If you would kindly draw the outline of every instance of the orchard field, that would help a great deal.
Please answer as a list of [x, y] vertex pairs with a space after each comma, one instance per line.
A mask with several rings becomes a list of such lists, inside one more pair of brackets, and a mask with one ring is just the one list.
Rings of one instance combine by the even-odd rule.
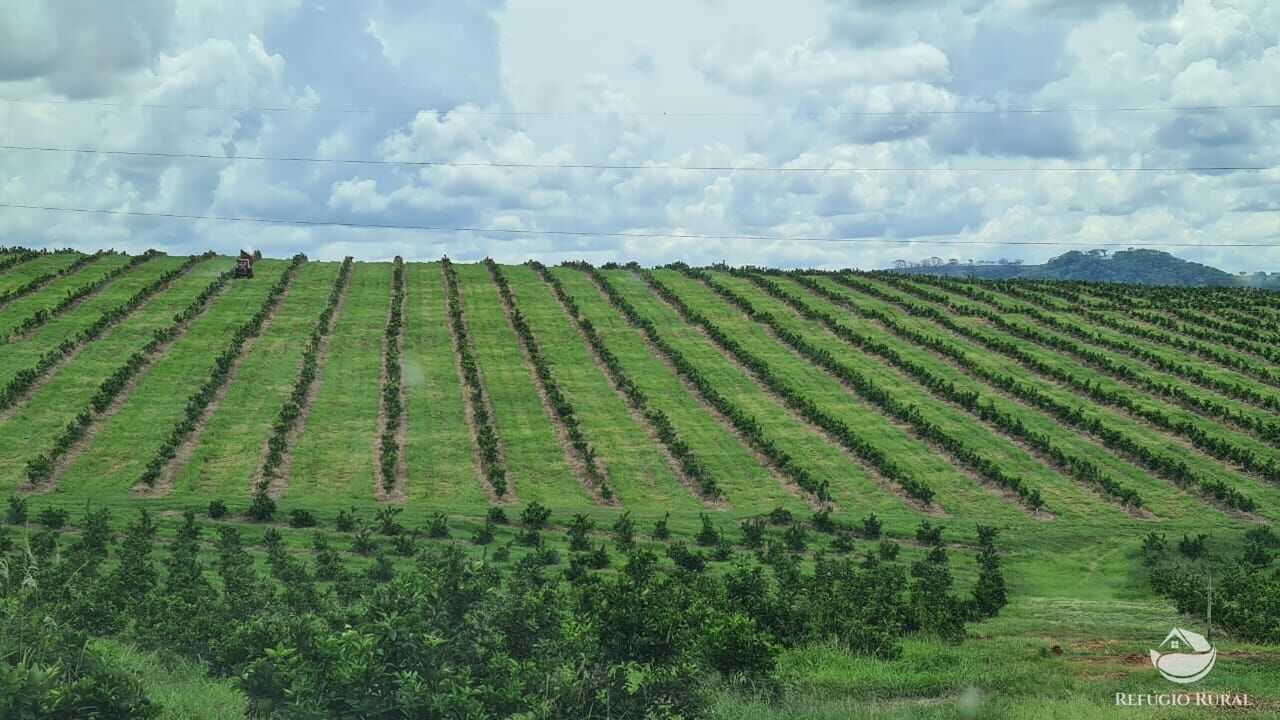
[[[187, 510], [207, 528], [234, 525], [260, 567], [279, 543], [305, 558], [318, 537], [329, 541], [355, 566], [369, 563], [336, 518], [385, 519], [480, 559], [499, 547], [522, 553], [515, 526], [486, 523], [495, 507], [514, 519], [532, 505], [550, 510], [549, 547], [572, 550], [574, 521], [592, 546], [611, 541], [622, 517], [653, 547], [722, 545], [746, 555], [745, 527], [759, 527], [811, 566], [817, 556], [858, 554], [895, 544], [907, 559], [923, 557], [929, 545], [919, 526], [941, 527], [959, 586], [975, 581], [980, 526], [994, 528], [1010, 603], [997, 616], [970, 624], [964, 641], [908, 636], [898, 656], [876, 658], [821, 644], [788, 649], [776, 666], [785, 702], [726, 687], [715, 691], [712, 712], [721, 717], [1179, 717], [1188, 712], [1271, 717], [1280, 709], [1280, 638], [1222, 628], [1217, 668], [1193, 690], [1250, 694], [1251, 708], [1230, 710], [1115, 707], [1115, 694], [1174, 692], [1145, 658], [1173, 626], [1204, 629], [1187, 591], [1154, 590], [1148, 570], [1170, 555], [1189, 567], [1234, 557], [1245, 535], [1280, 518], [1280, 295], [1262, 291], [967, 280], [877, 273], [710, 268], [423, 262], [318, 262], [304, 258], [259, 260], [252, 279], [233, 279], [231, 257], [11, 251], [0, 254], [0, 495], [30, 508], [13, 542], [35, 535], [40, 512], [66, 510], [74, 534], [81, 515], [107, 507], [115, 540], [145, 507], [162, 537], [180, 544]], [[232, 681], [212, 679], [125, 642], [113, 650], [178, 717], [240, 717], [245, 701]], [[210, 533], [201, 552], [209, 568], [218, 562]], [[466, 542], [488, 527], [495, 544]], [[365, 528], [355, 541], [390, 543]], [[728, 566], [712, 553], [708, 573]], [[665, 520], [671, 538], [649, 532]]]

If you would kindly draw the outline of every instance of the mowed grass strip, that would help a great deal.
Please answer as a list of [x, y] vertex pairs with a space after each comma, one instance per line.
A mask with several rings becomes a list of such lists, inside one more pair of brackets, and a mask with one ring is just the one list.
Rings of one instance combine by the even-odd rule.
[[226, 267], [226, 258], [216, 258], [199, 263], [152, 298], [134, 313], [80, 350], [73, 359], [52, 373], [26, 400], [16, 407], [7, 422], [0, 423], [0, 457], [18, 459], [13, 462], [0, 463], [0, 488], [15, 488], [25, 477], [22, 461], [49, 450], [55, 439], [96, 394], [101, 383], [131, 355], [150, 341], [153, 332], [170, 325], [174, 316], [195, 299]]
[[[1119, 411], [1103, 407], [999, 352], [988, 350], [978, 356], [988, 370], [1009, 375], [1064, 404], [1080, 408], [1085, 418], [1097, 418], [1111, 428], [1121, 431], [1141, 446], [1173, 459], [1182, 461], [1203, 480], [1217, 480], [1258, 502], [1263, 513], [1270, 516], [1280, 511], [1275, 492], [1260, 483], [1189, 447], [1189, 443], [1169, 433], [1158, 430], [1132, 418]], [[856, 280], [877, 291], [920, 306], [946, 312], [943, 306], [914, 296], [904, 297], [904, 293], [878, 279], [859, 275]], [[1001, 335], [982, 320], [951, 316], [957, 326], [978, 331], [982, 336], [997, 337]], [[1051, 361], [1050, 357], [1043, 348], [1018, 341], [1017, 345], [1037, 359]], [[1093, 378], [1097, 372], [1076, 368], [1081, 377]], [[935, 332], [940, 327], [934, 323]]]
[[625, 318], [602, 297], [593, 282], [582, 271], [561, 267], [549, 270], [561, 282], [626, 371], [648, 396], [650, 404], [667, 415], [682, 438], [693, 447], [710, 471], [736, 512], [747, 514], [762, 512], [780, 506], [799, 512], [807, 510], [807, 506], [784, 489], [744, 445], [691, 395], [673, 372], [649, 351], [640, 333], [629, 325]]
[[307, 339], [316, 317], [323, 309], [330, 289], [340, 267], [338, 263], [308, 262], [300, 269], [291, 289], [282, 301], [274, 317], [244, 359], [216, 412], [205, 420], [205, 427], [188, 462], [179, 471], [174, 482], [174, 493], [204, 493], [237, 498], [248, 492], [259, 464], [263, 439], [270, 434], [273, 420], [292, 389]]
[[623, 399], [617, 395], [605, 374], [595, 363], [577, 330], [565, 316], [550, 289], [532, 268], [525, 266], [503, 266], [503, 270], [520, 310], [529, 324], [561, 390], [572, 405], [585, 435], [604, 464], [613, 490], [626, 508], [662, 508], [678, 511], [698, 509], [703, 505], [680, 485], [658, 448], [658, 444], [631, 416]]
[[380, 393], [381, 346], [390, 295], [392, 265], [388, 263], [356, 263], [352, 268], [350, 282], [341, 312], [330, 338], [327, 357], [320, 370], [319, 389], [307, 416], [307, 423], [293, 452], [285, 497], [300, 498], [316, 497], [373, 500], [374, 468], [373, 464]]
[[410, 502], [430, 503], [434, 507], [475, 509], [489, 503], [479, 478], [465, 413], [465, 401], [455, 366], [440, 262], [406, 264], [406, 308], [404, 330], [403, 374], [405, 386], [407, 426], [405, 457], [408, 474], [406, 489]]
[[979, 486], [952, 463], [951, 459], [915, 437], [869, 402], [864, 401], [834, 378], [772, 336], [766, 327], [749, 319], [739, 310], [702, 283], [673, 270], [657, 270], [654, 276], [741, 344], [754, 357], [766, 363], [775, 375], [826, 414], [844, 420], [852, 431], [892, 460], [910, 477], [924, 481], [935, 494], [934, 502], [947, 512], [960, 515], [981, 513], [993, 517], [1013, 517], [1024, 512]]
[[493, 420], [502, 445], [508, 471], [508, 480], [521, 504], [537, 501], [550, 507], [595, 507], [593, 497], [578, 484], [542, 405], [518, 344], [518, 340], [503, 311], [496, 288], [486, 267], [475, 265], [455, 265], [467, 325], [484, 385], [492, 404]]
[[36, 315], [39, 310], [50, 310], [68, 295], [97, 282], [115, 270], [128, 265], [132, 258], [124, 254], [112, 254], [102, 256], [68, 275], [55, 278], [35, 292], [20, 298], [0, 308], [0, 339], [17, 330], [29, 318]]
[[140, 290], [149, 285], [167, 271], [177, 268], [188, 260], [185, 256], [156, 258], [113, 282], [101, 291], [88, 298], [76, 308], [42, 326], [20, 341], [3, 345], [0, 351], [0, 385], [11, 381], [17, 373], [34, 365], [43, 354], [97, 321], [104, 313], [118, 307]]
[[[117, 412], [105, 419], [91, 443], [62, 473], [58, 488], [64, 492], [126, 493], [134, 486], [146, 465], [184, 412], [187, 399], [211, 374], [214, 361], [236, 329], [259, 309], [271, 288], [288, 266], [288, 261], [264, 260], [255, 265], [255, 277], [248, 281], [234, 281], [201, 315], [191, 322], [184, 335], [146, 369]], [[228, 270], [228, 259], [219, 258], [220, 270]]]
[[744, 297], [759, 310], [770, 313], [783, 327], [802, 336], [808, 343], [831, 354], [839, 365], [853, 370], [890, 394], [894, 401], [917, 407], [925, 419], [953, 438], [957, 438], [981, 457], [996, 462], [1002, 472], [1017, 478], [1043, 496], [1046, 505], [1057, 515], [1093, 515], [1114, 511], [1111, 506], [1063, 479], [1058, 470], [1043, 463], [1005, 435], [972, 414], [932, 393], [912, 378], [890, 365], [887, 360], [856, 348], [838, 337], [820, 321], [805, 318], [789, 304], [771, 296], [749, 279], [720, 272], [711, 272], [713, 281]]
[[60, 272], [83, 258], [83, 254], [76, 252], [58, 252], [43, 254], [31, 260], [19, 264], [0, 276], [0, 305], [5, 305], [16, 300], [12, 295], [33, 281], [48, 275]]
[[651, 292], [640, 276], [626, 270], [602, 270], [601, 274], [637, 311], [663, 331], [663, 337], [708, 378], [721, 394], [755, 419], [764, 433], [800, 467], [805, 468], [817, 482], [826, 481], [832, 498], [847, 512], [861, 514], [872, 511], [881, 516], [903, 517], [915, 513], [903, 498], [881, 488], [862, 465], [790, 412], [780, 400], [764, 389], [751, 377], [732, 363], [695, 327], [687, 323], [663, 301]]

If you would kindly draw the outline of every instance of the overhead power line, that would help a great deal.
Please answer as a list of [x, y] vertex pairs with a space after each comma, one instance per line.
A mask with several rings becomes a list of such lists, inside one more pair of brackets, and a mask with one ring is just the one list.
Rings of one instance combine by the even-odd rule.
[[773, 173], [800, 172], [952, 173], [973, 172], [996, 173], [1059, 172], [1130, 172], [1189, 173], [1275, 170], [1280, 166], [1159, 166], [1087, 167], [1071, 166], [1006, 167], [993, 166], [975, 167], [889, 167], [885, 166], [839, 167], [788, 166], [782, 167], [696, 165], [692, 166], [581, 163], [575, 164], [458, 161], [425, 161], [322, 158], [293, 156], [225, 155], [169, 152], [133, 151], [92, 148], [70, 148], [15, 145], [0, 145], [0, 150], [108, 155], [112, 156], [180, 159], [197, 159], [232, 162], [245, 161], [419, 167], [469, 167], [523, 169], [572, 169], [656, 171], [768, 172]]
[[14, 104], [32, 104], [139, 109], [244, 112], [280, 112], [336, 114], [415, 115], [419, 112], [479, 116], [546, 117], [625, 116], [640, 117], [770, 117], [784, 115], [811, 117], [905, 116], [910, 115], [1024, 115], [1090, 113], [1187, 112], [1208, 112], [1232, 110], [1261, 110], [1280, 109], [1280, 104], [1236, 104], [1169, 106], [1117, 106], [1046, 108], [999, 108], [924, 110], [870, 110], [842, 111], [832, 110], [810, 111], [801, 110], [762, 112], [732, 111], [558, 111], [440, 110], [432, 108], [402, 109], [213, 105], [197, 104], [130, 103], [99, 101], [15, 98], [0, 98], [0, 102]]
[[437, 232], [465, 232], [497, 234], [656, 239], [731, 240], [779, 242], [801, 242], [921, 244], [954, 245], [1035, 245], [1093, 247], [1280, 247], [1280, 242], [1256, 243], [1194, 243], [1160, 242], [1153, 243], [1099, 242], [1078, 243], [1058, 241], [1001, 241], [925, 238], [840, 238], [801, 236], [786, 237], [780, 236], [658, 233], [652, 232], [623, 232], [526, 229], [501, 229], [466, 226], [440, 226], [405, 224], [394, 224], [223, 216], [46, 206], [8, 203], [0, 203], [0, 208], [20, 209], [57, 212], [169, 219], [233, 222], [320, 227], [403, 230]]

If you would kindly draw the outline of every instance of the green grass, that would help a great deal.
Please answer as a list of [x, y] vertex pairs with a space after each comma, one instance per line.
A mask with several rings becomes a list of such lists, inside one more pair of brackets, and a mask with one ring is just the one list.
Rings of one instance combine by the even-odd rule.
[[0, 274], [0, 296], [25, 285], [32, 280], [52, 272], [57, 272], [71, 265], [81, 257], [79, 253], [60, 253], [46, 254], [20, 264]]
[[264, 260], [255, 269], [255, 283], [234, 282], [208, 306], [207, 311], [192, 321], [183, 335], [144, 372], [117, 412], [100, 420], [99, 436], [63, 471], [58, 490], [71, 493], [88, 491], [99, 497], [105, 494], [126, 492], [133, 488], [146, 465], [182, 415], [188, 399], [212, 372], [214, 360], [226, 345], [234, 331], [259, 309], [269, 290], [286, 268], [285, 261]]
[[[752, 414], [779, 446], [820, 481], [828, 480], [834, 498], [845, 511], [860, 515], [872, 511], [880, 515], [911, 513], [903, 500], [879, 487], [864, 467], [843, 450], [828, 443], [817, 431], [798, 419], [776, 398], [758, 385], [753, 378], [729, 362], [716, 347], [695, 328], [684, 323], [675, 312], [653, 294], [639, 277], [627, 271], [605, 271], [604, 275], [641, 313], [661, 329], [665, 338], [711, 379], [719, 390], [740, 407]], [[731, 492], [728, 501], [735, 502]]]
[[441, 263], [411, 263], [406, 265], [406, 303], [402, 376], [405, 382], [407, 438], [404, 452], [408, 474], [406, 491], [410, 498], [449, 508], [475, 508], [488, 503], [478, 476], [478, 464], [473, 453], [465, 412], [465, 401], [456, 367], [448, 321]]
[[576, 300], [585, 317], [590, 320], [608, 348], [618, 357], [621, 365], [646, 394], [653, 405], [668, 416], [679, 433], [697, 452], [713, 473], [718, 486], [724, 489], [734, 510], [744, 513], [761, 512], [780, 505], [797, 512], [805, 508], [804, 504], [787, 493], [755, 460], [748, 449], [684, 388], [675, 373], [650, 353], [640, 333], [629, 326], [626, 320], [603, 299], [590, 279], [580, 272], [563, 268], [550, 270], [563, 284], [568, 294]]
[[[957, 646], [913, 636], [895, 660], [860, 658], [824, 644], [783, 653], [780, 665], [781, 701], [741, 688], [716, 690], [716, 718], [1087, 718], [1276, 717], [1280, 694], [1280, 650], [1216, 638], [1222, 657], [1212, 676], [1192, 689], [1248, 692], [1271, 705], [1252, 714], [1114, 707], [1115, 692], [1174, 692], [1140, 657], [1174, 625], [1199, 629], [1201, 619], [1181, 617], [1150, 592], [1138, 555], [1147, 532], [1233, 538], [1259, 518], [1224, 512], [1044, 413], [1001, 393], [963, 369], [783, 276], [774, 281], [855, 332], [873, 337], [964, 390], [973, 390], [1140, 493], [1153, 515], [1136, 517], [1046, 464], [991, 426], [944, 401], [878, 357], [857, 350], [744, 279], [713, 270], [713, 277], [876, 383], [1042, 491], [1055, 519], [1039, 520], [996, 493], [797, 354], [700, 282], [664, 269], [656, 275], [826, 412], [841, 418], [936, 490], [949, 542], [972, 543], [975, 522], [997, 525], [1012, 605]], [[259, 564], [264, 526], [243, 521], [250, 483], [271, 425], [297, 374], [302, 349], [336, 277], [338, 263], [307, 262], [193, 443], [169, 495], [136, 497], [131, 486], [236, 328], [256, 310], [286, 262], [267, 260], [251, 281], [236, 281], [140, 379], [51, 491], [31, 501], [80, 511], [87, 502], [112, 505], [117, 531], [139, 506], [155, 510], [164, 535], [173, 535], [181, 509], [205, 509], [212, 498], [226, 499]], [[621, 506], [600, 506], [575, 479], [484, 265], [457, 265], [463, 305], [517, 502], [506, 510], [513, 519], [533, 499], [551, 507], [558, 526], [580, 511], [594, 518], [598, 543], [618, 514], [630, 510], [646, 543], [654, 521], [669, 511], [675, 538], [690, 541], [705, 507], [677, 481], [655, 441], [631, 414], [544, 282], [527, 266], [503, 266], [511, 288], [582, 428], [607, 469]], [[352, 507], [367, 521], [375, 514], [375, 449], [383, 334], [390, 292], [390, 263], [355, 264], [292, 463], [278, 518], [299, 507], [314, 511], [323, 527], [298, 531], [277, 524], [290, 548], [305, 553], [321, 534], [359, 568], [371, 560], [350, 554], [351, 536], [332, 530], [337, 509]], [[476, 560], [493, 550], [468, 543], [490, 503], [477, 472], [451, 340], [439, 263], [407, 263], [404, 355], [408, 478], [402, 523], [421, 529], [436, 510], [448, 513], [451, 540]], [[847, 523], [875, 511], [909, 559], [922, 554], [912, 536], [923, 515], [868, 475], [865, 465], [818, 433], [663, 302], [631, 271], [613, 268], [602, 276], [795, 461], [830, 485]], [[682, 382], [580, 269], [551, 268], [624, 368], [710, 469], [729, 506], [709, 512], [734, 541], [739, 520], [781, 505], [808, 519], [809, 511]], [[114, 369], [232, 262], [218, 257], [200, 264], [93, 342], [72, 352], [28, 397], [0, 416], [0, 491], [20, 489], [25, 460], [45, 450]], [[1280, 489], [1192, 448], [1187, 443], [885, 301], [814, 275], [820, 285], [859, 308], [883, 312], [904, 326], [954, 343], [987, 370], [1008, 375], [1190, 464], [1200, 475], [1223, 480], [1259, 501], [1261, 518], [1280, 517]], [[206, 681], [198, 667], [124, 645], [108, 644], [120, 665], [139, 675], [168, 718], [239, 717], [245, 706], [232, 681]], [[123, 275], [19, 342], [0, 346], [0, 384], [184, 258], [159, 257]], [[1250, 435], [1095, 371], [1074, 356], [1012, 338], [1036, 357], [1277, 460], [1280, 452]], [[128, 259], [101, 259], [0, 309], [0, 331]], [[1168, 358], [1269, 392], [1269, 386], [1190, 354], [1107, 328], [1100, 335], [1136, 343]], [[75, 255], [40, 257], [0, 275], [0, 291], [75, 261]], [[1118, 362], [1224, 403], [1229, 399], [1116, 351], [1103, 350]], [[951, 567], [962, 590], [975, 574], [971, 547], [955, 546]], [[1093, 329], [1068, 302], [1050, 299], [1054, 317]], [[959, 317], [955, 321], [995, 337], [1011, 337], [983, 320]], [[941, 307], [863, 275], [860, 280], [924, 306]], [[810, 553], [830, 550], [830, 537], [810, 532]], [[207, 529], [202, 557], [210, 568], [217, 558]], [[1013, 309], [1026, 303], [998, 293], [998, 306]], [[1052, 333], [1026, 317], [1005, 313], [1014, 322]], [[558, 529], [547, 543], [565, 553], [565, 537]], [[510, 542], [517, 528], [502, 527], [497, 543]], [[952, 294], [960, 305], [989, 306]]]
[[594, 506], [593, 498], [576, 481], [549, 419], [540, 402], [528, 368], [523, 360], [517, 338], [502, 310], [496, 289], [486, 268], [479, 264], [456, 266], [466, 322], [473, 343], [482, 378], [493, 406], [493, 416], [508, 468], [508, 481], [520, 502], [527, 503], [536, 500], [547, 506], [584, 508]]
[[18, 328], [24, 320], [34, 315], [41, 309], [50, 309], [70, 293], [92, 284], [107, 275], [113, 270], [128, 264], [131, 258], [126, 255], [118, 254], [106, 256], [90, 262], [70, 275], [53, 279], [31, 294], [17, 299], [0, 308], [0, 337], [4, 336]]
[[375, 433], [379, 406], [379, 381], [382, 358], [382, 341], [390, 299], [391, 263], [355, 263], [352, 268], [349, 287], [331, 336], [327, 359], [317, 380], [320, 386], [293, 454], [293, 460], [288, 479], [288, 495], [302, 498], [317, 496], [333, 499], [372, 499], [374, 490]]
[[[1067, 400], [1084, 408], [1086, 417], [1099, 417], [1113, 427], [1121, 428], [1147, 446], [1186, 461], [1191, 468], [1207, 478], [1218, 479], [1244, 492], [1259, 502], [1261, 514], [1273, 518], [1280, 509], [1274, 489], [1175, 440], [1171, 435], [1128, 416], [1118, 409], [1100, 406], [1052, 380], [1042, 377], [1012, 360], [987, 350], [974, 354], [989, 367], [1015, 376], [1040, 390], [1060, 399]], [[1103, 382], [1099, 374], [1056, 352], [1036, 345], [1020, 342], [1029, 353], [1046, 362], [1064, 368], [1078, 376], [1088, 378], [1092, 381]], [[1010, 337], [979, 318], [956, 316], [956, 322], [995, 337]], [[916, 304], [939, 307], [934, 303], [914, 297]], [[872, 282], [898, 294], [886, 285], [873, 281]], [[935, 325], [931, 328], [936, 332], [940, 329]]]
[[338, 265], [330, 263], [307, 263], [299, 271], [289, 291], [282, 300], [274, 316], [247, 352], [219, 407], [209, 415], [205, 429], [196, 439], [189, 461], [181, 468], [174, 481], [174, 492], [210, 493], [225, 497], [248, 493], [261, 463], [261, 453], [279, 409], [292, 390], [300, 367], [303, 350], [317, 318], [322, 311], [338, 271]]
[[120, 305], [165, 272], [181, 265], [187, 259], [181, 256], [157, 258], [149, 261], [133, 271], [117, 279], [107, 287], [87, 298], [75, 309], [54, 319], [37, 329], [21, 341], [5, 344], [0, 352], [0, 383], [10, 381], [17, 372], [32, 366], [45, 351], [58, 345], [94, 322], [104, 313]]
[[14, 461], [0, 463], [0, 489], [15, 489], [24, 478], [24, 464], [26, 460], [50, 448], [55, 438], [75, 415], [87, 406], [103, 379], [110, 375], [131, 354], [146, 344], [154, 331], [170, 325], [174, 315], [193, 300], [223, 269], [210, 262], [201, 264], [175, 282], [97, 340], [83, 348], [72, 360], [48, 376], [45, 382], [13, 411], [7, 422], [0, 423], [0, 456]]
[[572, 321], [566, 316], [548, 286], [533, 269], [522, 266], [504, 270], [519, 307], [532, 328], [539, 346], [552, 368], [553, 377], [573, 406], [584, 434], [594, 447], [605, 465], [609, 480], [619, 498], [626, 507], [663, 509], [690, 512], [696, 511], [703, 506], [689, 491], [682, 487], [659, 451], [660, 444], [630, 414], [625, 400], [617, 394], [603, 370], [596, 365]]

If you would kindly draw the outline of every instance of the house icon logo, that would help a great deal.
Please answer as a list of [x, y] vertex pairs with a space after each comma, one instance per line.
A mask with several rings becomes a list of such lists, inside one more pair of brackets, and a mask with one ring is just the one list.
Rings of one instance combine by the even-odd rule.
[[1204, 636], [1184, 629], [1175, 627], [1171, 630], [1157, 650], [1150, 650], [1150, 657], [1153, 664], [1163, 677], [1172, 682], [1183, 684], [1195, 682], [1207, 676], [1215, 664], [1217, 652]]

